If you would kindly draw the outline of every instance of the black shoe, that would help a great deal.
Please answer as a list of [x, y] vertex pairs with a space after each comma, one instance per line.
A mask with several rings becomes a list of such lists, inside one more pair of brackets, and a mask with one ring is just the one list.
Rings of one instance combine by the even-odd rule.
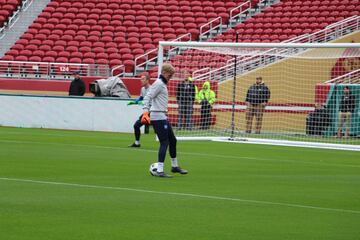
[[142, 145], [134, 143], [130, 145], [127, 147], [138, 148]]
[[172, 178], [172, 176], [167, 174], [163, 172], [156, 172], [156, 174], [152, 175], [156, 177], [168, 178]]
[[188, 172], [188, 171], [179, 167], [172, 167], [171, 172], [174, 173], [187, 174]]

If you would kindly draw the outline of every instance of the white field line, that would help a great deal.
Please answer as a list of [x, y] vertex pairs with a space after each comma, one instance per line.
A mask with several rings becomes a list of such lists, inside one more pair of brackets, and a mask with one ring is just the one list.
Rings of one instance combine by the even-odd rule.
[[[23, 132], [5, 131], [1, 131], [1, 133], [15, 135], [20, 135], [40, 136], [61, 137], [67, 137], [88, 138], [98, 138], [97, 136], [74, 134], [79, 131], [69, 130], [65, 130], [70, 134], [48, 133], [33, 133]], [[293, 147], [293, 151], [301, 151], [302, 154], [304, 151], [311, 152], [322, 152], [325, 150], [318, 148], [301, 148]], [[115, 135], [108, 135], [107, 134], [106, 139], [119, 139], [119, 136]], [[333, 150], [337, 150], [342, 151], [342, 155], [351, 154], [353, 153], [351, 151], [335, 149], [331, 149]], [[272, 145], [263, 145], [262, 148], [273, 149], [273, 147], [278, 147], [280, 146]]]
[[[241, 159], [258, 161], [269, 162], [279, 162], [299, 164], [305, 164], [325, 166], [336, 167], [341, 167], [360, 168], [360, 165], [342, 164], [335, 164], [322, 162], [322, 160], [315, 160], [311, 162], [309, 161], [304, 161], [285, 159], [258, 158], [254, 157], [238, 156], [220, 155], [203, 153], [189, 152], [178, 152], [178, 154], [183, 155], [187, 155], [205, 157], [228, 159]], [[106, 149], [119, 150], [132, 151], [136, 151], [156, 153], [158, 152], [158, 150], [142, 149], [144, 148], [135, 149], [127, 147], [115, 147], [98, 145], [76, 144], [59, 143], [43, 142], [26, 141], [6, 140], [0, 140], [0, 142], [6, 143], [23, 144], [29, 144], [50, 145], [59, 146], [80, 147], [91, 148]]]
[[45, 181], [26, 179], [10, 178], [4, 177], [0, 177], [0, 180], [5, 181], [21, 182], [37, 184], [55, 185], [72, 187], [85, 188], [102, 189], [123, 191], [127, 191], [145, 193], [167, 195], [185, 197], [199, 198], [213, 200], [229, 201], [246, 203], [260, 205], [268, 205], [284, 207], [297, 208], [317, 210], [321, 211], [334, 212], [347, 213], [356, 214], [360, 214], [360, 211], [347, 209], [331, 208], [322, 207], [307, 205], [287, 203], [266, 201], [236, 198], [216, 196], [195, 194], [187, 193], [169, 192], [140, 189], [133, 188], [105, 186], [70, 183], [61, 182]]

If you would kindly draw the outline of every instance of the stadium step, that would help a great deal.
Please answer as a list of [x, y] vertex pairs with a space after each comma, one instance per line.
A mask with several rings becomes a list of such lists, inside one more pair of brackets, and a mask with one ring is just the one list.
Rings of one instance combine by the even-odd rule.
[[[230, 22], [226, 25], [222, 25], [220, 30], [215, 30], [211, 31], [208, 35], [200, 37], [199, 41], [207, 41], [220, 35], [232, 28], [233, 28], [250, 18], [261, 12], [265, 9], [281, 1], [279, 0], [267, 0], [262, 3], [255, 8], [251, 9], [250, 13], [245, 15], [246, 14], [242, 14], [239, 18], [232, 22]], [[136, 73], [137, 75], [146, 70], [148, 70], [155, 66], [157, 64], [154, 62], [149, 63], [143, 68], [136, 68]], [[170, 59], [177, 55], [182, 54], [178, 52], [174, 54], [171, 54], [169, 57]]]
[[261, 3], [254, 8], [250, 9], [250, 10], [249, 14], [241, 14], [239, 18], [233, 20], [229, 20], [229, 23], [226, 25], [222, 25], [221, 31], [217, 30], [212, 31], [208, 34], [210, 35], [202, 36], [200, 40], [201, 41], [207, 41], [223, 33], [232, 28], [236, 27], [237, 25], [242, 23], [248, 19], [260, 13], [265, 9], [281, 1], [279, 0], [268, 0]]

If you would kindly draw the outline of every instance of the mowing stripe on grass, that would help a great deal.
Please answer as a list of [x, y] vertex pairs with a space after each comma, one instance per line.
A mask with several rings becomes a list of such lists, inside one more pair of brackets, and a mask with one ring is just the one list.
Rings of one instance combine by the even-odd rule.
[[177, 196], [186, 197], [200, 198], [212, 200], [220, 200], [225, 201], [240, 202], [252, 204], [263, 205], [268, 205], [286, 207], [308, 209], [331, 212], [336, 212], [356, 214], [360, 214], [360, 211], [355, 210], [332, 208], [320, 207], [316, 206], [296, 204], [289, 203], [275, 202], [265, 201], [246, 199], [226, 197], [215, 196], [195, 194], [187, 193], [169, 192], [140, 189], [133, 188], [105, 186], [70, 183], [61, 182], [45, 181], [26, 179], [10, 178], [4, 177], [0, 177], [0, 180], [5, 181], [9, 181], [31, 183], [38, 184], [55, 185], [73, 187], [85, 188], [104, 189], [111, 190], [128, 191], [144, 193], [156, 194]]
[[[305, 164], [325, 166], [336, 167], [343, 167], [360, 168], [360, 165], [344, 164], [336, 164], [321, 162], [314, 162], [320, 160], [313, 160], [312, 162], [308, 161], [293, 160], [287, 159], [281, 159], [261, 158], [241, 156], [237, 156], [221, 155], [202, 153], [186, 152], [179, 152], [178, 150], [178, 154], [206, 157], [212, 157], [226, 159], [242, 159], [260, 161], [268, 162], [272, 161], [277, 162], [292, 163]], [[127, 147], [115, 147], [98, 145], [76, 144], [59, 143], [26, 141], [6, 140], [0, 140], [0, 142], [6, 143], [25, 144], [42, 144], [47, 145], [64, 146], [83, 147], [87, 147], [103, 149], [123, 150], [130, 151], [139, 151], [157, 153], [159, 150], [154, 150], [139, 148], [135, 149]]]

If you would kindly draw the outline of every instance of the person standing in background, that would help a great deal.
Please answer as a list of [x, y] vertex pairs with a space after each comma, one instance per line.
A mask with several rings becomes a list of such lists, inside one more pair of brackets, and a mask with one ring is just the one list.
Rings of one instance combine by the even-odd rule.
[[[130, 105], [137, 104], [142, 104], [142, 102], [147, 93], [150, 88], [150, 75], [147, 73], [146, 73], [141, 76], [141, 86], [142, 86], [139, 98], [134, 101], [131, 101], [127, 104]], [[141, 146], [140, 143], [140, 139], [141, 133], [140, 129], [144, 124], [141, 123], [142, 114], [137, 121], [135, 123], [133, 127], [134, 127], [135, 142], [132, 144], [128, 146], [131, 147], [137, 148]], [[148, 132], [149, 125], [145, 125], [145, 133]]]
[[245, 102], [247, 107], [246, 112], [246, 133], [251, 133], [252, 129], [252, 124], [254, 116], [255, 116], [256, 120], [256, 126], [255, 133], [259, 135], [262, 127], [262, 122], [264, 110], [270, 98], [270, 91], [263, 81], [261, 76], [260, 76], [256, 78], [256, 82], [248, 89]]
[[212, 119], [211, 112], [212, 106], [215, 102], [216, 101], [216, 97], [215, 93], [211, 88], [209, 80], [204, 82], [202, 90], [199, 91], [198, 96], [198, 101], [201, 105], [201, 112], [200, 129], [203, 130], [209, 129], [211, 124], [211, 117]]
[[184, 77], [183, 81], [177, 85], [176, 92], [176, 97], [178, 105], [178, 130], [181, 130], [183, 128], [189, 130], [193, 129], [192, 128], [192, 122], [193, 106], [196, 94], [196, 91], [195, 86], [192, 82], [192, 78], [190, 73], [186, 70], [183, 73]]
[[343, 95], [341, 99], [340, 105], [339, 122], [338, 126], [337, 137], [340, 138], [342, 137], [342, 130], [344, 122], [345, 122], [345, 128], [346, 128], [344, 137], [346, 138], [349, 136], [352, 113], [354, 112], [355, 108], [355, 96], [351, 94], [351, 92], [348, 86], [345, 86], [343, 90]]
[[73, 74], [74, 78], [75, 79], [71, 82], [69, 90], [69, 96], [83, 96], [85, 93], [85, 84], [81, 78], [80, 77], [80, 71], [75, 71]]

